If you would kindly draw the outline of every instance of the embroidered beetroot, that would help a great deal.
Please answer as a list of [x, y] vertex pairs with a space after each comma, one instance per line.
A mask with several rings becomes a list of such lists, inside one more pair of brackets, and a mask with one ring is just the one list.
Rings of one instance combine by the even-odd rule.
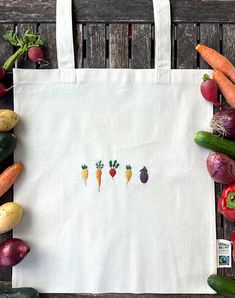
[[146, 167], [144, 166], [140, 171], [140, 181], [143, 183], [147, 183], [147, 182], [149, 178], [148, 171]]
[[109, 172], [112, 178], [116, 175], [116, 170], [119, 166], [119, 162], [118, 164], [117, 160], [113, 160], [115, 161], [113, 163], [111, 159], [109, 162], [110, 169], [111, 168]]

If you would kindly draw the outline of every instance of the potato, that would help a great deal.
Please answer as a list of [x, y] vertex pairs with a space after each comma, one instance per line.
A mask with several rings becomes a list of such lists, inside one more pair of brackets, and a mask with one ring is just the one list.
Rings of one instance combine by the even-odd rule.
[[6, 109], [0, 109], [0, 132], [5, 132], [10, 130], [14, 127], [15, 127], [19, 120], [19, 117], [14, 111]]
[[7, 232], [11, 230], [18, 224], [21, 219], [23, 211], [20, 205], [14, 202], [9, 202], [0, 206], [0, 234], [6, 233]]

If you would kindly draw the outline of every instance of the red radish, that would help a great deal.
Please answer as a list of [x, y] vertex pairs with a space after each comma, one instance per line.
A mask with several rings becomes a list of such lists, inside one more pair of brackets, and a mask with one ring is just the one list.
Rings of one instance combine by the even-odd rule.
[[110, 169], [111, 168], [109, 172], [112, 178], [116, 175], [116, 170], [119, 166], [119, 162], [118, 164], [117, 160], [113, 160], [115, 161], [113, 163], [111, 159], [109, 162]]
[[235, 262], [235, 231], [234, 231], [231, 236], [231, 240], [233, 247], [233, 259]]
[[28, 51], [28, 56], [29, 60], [35, 63], [39, 63], [44, 62], [47, 66], [48, 64], [49, 63], [45, 60], [44, 59], [44, 54], [43, 50], [39, 47], [37, 46], [33, 46], [35, 47], [31, 47]]
[[29, 247], [26, 243], [21, 240], [17, 238], [13, 238], [11, 239], [5, 240], [4, 242], [0, 244], [0, 266], [7, 267], [12, 267], [21, 262], [26, 255], [30, 252], [30, 248]]
[[201, 86], [200, 88], [202, 96], [208, 101], [212, 102], [215, 106], [217, 106], [221, 105], [218, 101], [218, 89], [217, 85], [215, 81], [211, 79], [210, 78], [208, 74], [204, 74], [203, 79], [202, 77], [203, 81], [201, 84]]
[[116, 171], [113, 167], [112, 170], [111, 168], [109, 172], [112, 178], [113, 177], [116, 175]]
[[1, 66], [0, 67], [0, 80], [3, 80], [4, 79], [6, 74], [6, 70]]
[[12, 86], [8, 88], [6, 88], [6, 86], [2, 83], [0, 83], [0, 97], [2, 97], [9, 91], [14, 87]]

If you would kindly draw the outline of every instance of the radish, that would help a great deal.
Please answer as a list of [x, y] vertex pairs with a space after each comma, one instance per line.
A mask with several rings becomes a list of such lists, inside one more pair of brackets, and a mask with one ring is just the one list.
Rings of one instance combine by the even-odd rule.
[[9, 91], [14, 87], [12, 86], [8, 88], [6, 88], [6, 86], [2, 83], [0, 83], [0, 97], [2, 97]]
[[113, 163], [111, 159], [109, 162], [110, 169], [111, 168], [109, 172], [111, 177], [113, 178], [116, 174], [116, 170], [119, 166], [119, 162], [118, 164], [117, 159], [116, 161], [115, 159]]
[[0, 80], [3, 80], [4, 79], [6, 74], [6, 70], [1, 66], [0, 67]]
[[215, 106], [221, 106], [221, 105], [218, 101], [218, 87], [215, 81], [211, 79], [210, 78], [208, 74], [204, 74], [203, 79], [202, 77], [203, 81], [201, 84], [201, 86], [200, 88], [202, 96], [208, 101], [212, 102]]
[[28, 51], [28, 57], [31, 62], [38, 63], [44, 62], [44, 66], [47, 65], [48, 65], [48, 63], [45, 59], [44, 61], [44, 54], [43, 50], [39, 47], [37, 46], [33, 46], [35, 47], [31, 47]]

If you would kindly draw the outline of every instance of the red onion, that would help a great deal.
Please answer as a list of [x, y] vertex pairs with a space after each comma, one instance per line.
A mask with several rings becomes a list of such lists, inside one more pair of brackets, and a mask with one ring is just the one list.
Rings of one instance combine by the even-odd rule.
[[6, 74], [6, 70], [1, 66], [0, 67], [0, 80], [3, 80], [4, 79]]
[[214, 181], [220, 183], [225, 184], [229, 184], [235, 182], [235, 160], [232, 159], [226, 155], [222, 153], [215, 152], [211, 152], [208, 156], [207, 161], [207, 169], [210, 175]]
[[235, 137], [235, 110], [231, 109], [225, 109], [227, 110], [222, 110], [215, 113], [210, 123], [210, 125], [216, 134], [227, 137], [231, 137], [231, 138]]
[[10, 267], [14, 266], [23, 260], [23, 259], [30, 251], [30, 249], [26, 243], [21, 240], [17, 238], [13, 238], [7, 240], [0, 244], [0, 266], [6, 267]]

